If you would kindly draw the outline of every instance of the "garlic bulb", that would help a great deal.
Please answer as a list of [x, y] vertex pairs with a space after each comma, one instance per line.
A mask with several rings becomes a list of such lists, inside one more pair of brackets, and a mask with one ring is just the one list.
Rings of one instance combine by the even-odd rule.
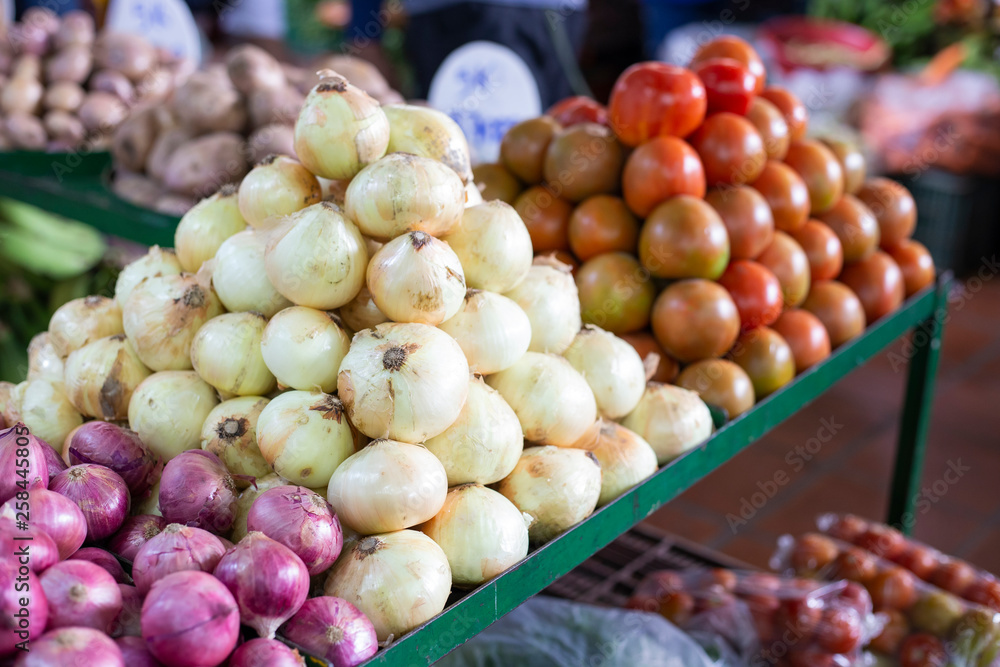
[[64, 370], [63, 360], [55, 349], [48, 331], [35, 335], [30, 342], [28, 348], [28, 357], [29, 363], [27, 375], [27, 380], [38, 379], [46, 379], [58, 381], [63, 380]]
[[225, 184], [216, 193], [200, 201], [183, 215], [175, 231], [174, 243], [177, 259], [184, 271], [195, 273], [201, 268], [202, 264], [215, 256], [219, 248], [226, 239], [246, 228], [247, 224], [239, 209], [237, 186], [233, 184]]
[[471, 372], [488, 375], [510, 367], [527, 352], [531, 337], [531, 325], [525, 312], [510, 299], [495, 293], [471, 289], [467, 293], [460, 309], [454, 316], [440, 324], [439, 328], [457, 340], [468, 361]]
[[223, 242], [216, 253], [212, 274], [212, 285], [221, 302], [230, 312], [257, 311], [269, 318], [279, 311], [292, 305], [290, 301], [280, 294], [271, 283], [265, 271], [265, 252], [266, 237], [250, 229], [234, 234]]
[[146, 255], [130, 263], [122, 269], [117, 279], [115, 290], [115, 300], [119, 307], [123, 310], [128, 298], [137, 285], [147, 278], [181, 274], [183, 270], [182, 266], [173, 249], [164, 249], [157, 246], [152, 246]]
[[265, 251], [265, 268], [268, 277], [278, 292], [295, 304], [323, 310], [329, 310], [346, 304], [356, 297], [364, 283], [368, 257], [362, 236], [355, 225], [344, 217], [336, 206], [328, 202], [321, 202], [290, 215], [270, 231]]
[[663, 465], [683, 453], [700, 445], [713, 433], [713, 423], [709, 409], [695, 392], [672, 385], [650, 382], [635, 409], [621, 421], [622, 425], [638, 434], [650, 444], [656, 454], [659, 465]]
[[128, 418], [130, 428], [138, 434], [140, 440], [155, 454], [166, 462], [185, 450], [199, 448], [202, 426], [214, 407], [219, 403], [215, 390], [192, 371], [163, 371], [151, 374], [135, 390], [129, 403]]
[[461, 261], [469, 287], [503, 293], [514, 289], [526, 276], [532, 265], [533, 253], [531, 238], [524, 223], [513, 207], [499, 199], [466, 208], [463, 215], [462, 223], [452, 232], [445, 239]]
[[594, 393], [599, 413], [602, 417], [613, 420], [622, 418], [633, 410], [643, 395], [646, 383], [646, 374], [642, 359], [630, 344], [611, 333], [588, 323], [581, 329], [563, 355], [586, 380]]
[[391, 153], [363, 169], [351, 182], [347, 189], [345, 200], [345, 213], [366, 236], [379, 240], [388, 240], [410, 231], [422, 231], [433, 236], [445, 235], [461, 223], [466, 198], [462, 181], [452, 169], [437, 161], [407, 153]]
[[122, 311], [114, 300], [106, 297], [92, 295], [72, 300], [59, 307], [54, 313], [49, 323], [49, 339], [56, 352], [64, 358], [74, 351], [95, 340], [123, 332], [122, 321]]
[[329, 393], [336, 391], [337, 379], [341, 363], [350, 346], [350, 339], [341, 326], [339, 318], [332, 313], [309, 308], [296, 306], [281, 311], [271, 318], [264, 330], [261, 347], [264, 362], [282, 386], [305, 391], [318, 390]]
[[30, 381], [25, 384], [20, 402], [21, 419], [34, 436], [43, 440], [58, 451], [62, 450], [64, 441], [71, 431], [83, 423], [82, 417], [66, 396], [65, 387], [62, 382], [40, 379]]
[[544, 543], [586, 518], [594, 511], [601, 493], [601, 467], [594, 454], [584, 450], [544, 446], [525, 449], [515, 469], [497, 486], [497, 490], [515, 505], [517, 509], [533, 518], [528, 528], [531, 543]]
[[470, 182], [472, 177], [470, 153], [466, 137], [457, 123], [447, 114], [429, 107], [401, 104], [392, 104], [383, 107], [390, 129], [388, 151], [409, 153], [441, 162], [452, 168], [464, 182]]
[[258, 447], [263, 457], [277, 474], [295, 484], [317, 489], [327, 484], [336, 468], [355, 451], [355, 440], [350, 426], [344, 416], [344, 406], [337, 397], [318, 392], [290, 391], [273, 398], [258, 417], [256, 432]]
[[401, 636], [443, 611], [451, 589], [452, 580], [447, 557], [440, 547], [423, 533], [411, 530], [402, 531], [363, 537], [349, 548], [346, 544], [340, 556], [331, 568], [324, 587], [324, 594], [344, 599], [354, 605], [373, 623], [379, 641]]
[[473, 377], [469, 383], [468, 396], [457, 420], [441, 434], [427, 440], [424, 444], [442, 463], [447, 474], [449, 487], [470, 482], [489, 484], [499, 481], [512, 471], [523, 451], [523, 436], [517, 416], [499, 393], [487, 385], [481, 378]]
[[[235, 544], [242, 540], [248, 532], [247, 525], [248, 515], [255, 499], [268, 489], [289, 484], [287, 480], [274, 473], [270, 472], [255, 479], [253, 484], [249, 486], [241, 492], [235, 507], [233, 528], [229, 539]], [[235, 400], [243, 400], [250, 397], [243, 397]]]
[[[201, 448], [216, 455], [233, 475], [258, 478], [257, 483], [268, 474], [273, 474], [269, 465], [260, 452], [256, 437], [256, 428], [260, 413], [269, 402], [267, 398], [259, 396], [242, 396], [222, 402], [212, 409], [202, 425], [201, 434]], [[238, 486], [247, 486], [248, 482], [235, 477]]]
[[487, 377], [486, 382], [499, 392], [518, 416], [525, 439], [541, 444], [572, 447], [597, 420], [597, 408], [593, 393], [584, 378], [564, 359], [556, 355], [528, 352], [510, 368]]
[[275, 386], [275, 379], [265, 363], [261, 351], [261, 342], [267, 321], [265, 317], [256, 312], [226, 313], [207, 321], [199, 330], [192, 341], [190, 353], [192, 365], [201, 378], [221, 392], [227, 395], [257, 396], [269, 393]]
[[334, 472], [329, 481], [327, 498], [341, 522], [362, 534], [386, 533], [415, 526], [432, 518], [443, 506], [448, 489], [446, 473], [440, 461], [422, 446], [385, 439], [375, 440], [345, 460]]
[[142, 362], [153, 371], [174, 370], [186, 370], [192, 368], [189, 353], [190, 344], [198, 330], [204, 323], [223, 312], [222, 305], [211, 287], [207, 272], [202, 271], [196, 274], [182, 274], [148, 278], [134, 288], [123, 310], [123, 321], [125, 333]]
[[130, 399], [135, 389], [151, 372], [142, 363], [123, 333], [91, 342], [70, 354], [65, 363], [65, 387], [67, 396], [76, 409], [85, 416], [106, 420], [123, 420], [127, 418]]
[[380, 311], [372, 298], [366, 285], [351, 302], [341, 307], [338, 311], [345, 325], [353, 331], [360, 331], [389, 321], [388, 317]]
[[592, 451], [601, 466], [601, 491], [598, 501], [598, 507], [603, 506], [637, 484], [653, 475], [657, 469], [657, 457], [650, 445], [639, 435], [625, 427], [612, 421], [602, 421], [597, 444]]
[[580, 311], [579, 293], [569, 266], [551, 257], [537, 257], [523, 280], [514, 288], [504, 294], [519, 305], [528, 316], [531, 324], [532, 338], [529, 349], [534, 352], [548, 352], [560, 354], [570, 345], [582, 326]]
[[424, 324], [437, 325], [453, 316], [460, 309], [466, 290], [463, 269], [458, 258], [446, 243], [420, 231], [400, 235], [387, 243], [374, 254], [367, 268], [367, 286], [377, 307], [394, 322], [415, 322]]
[[357, 333], [342, 363], [338, 379], [338, 394], [346, 407], [351, 423], [364, 434], [372, 438], [387, 438], [412, 443], [420, 443], [443, 432], [457, 420], [468, 393], [469, 379], [468, 364], [458, 344], [447, 334], [433, 327], [421, 324], [386, 323]]
[[317, 178], [298, 161], [288, 156], [269, 155], [259, 162], [243, 179], [239, 187], [238, 199], [240, 212], [248, 224], [257, 229], [264, 229], [274, 226], [280, 218], [322, 201], [322, 190]]
[[493, 578], [522, 559], [527, 555], [529, 543], [527, 523], [531, 520], [523, 514], [504, 496], [480, 484], [465, 484], [449, 490], [443, 506], [436, 516], [421, 526], [420, 530], [440, 546], [448, 558], [454, 585], [462, 587], [474, 587]]

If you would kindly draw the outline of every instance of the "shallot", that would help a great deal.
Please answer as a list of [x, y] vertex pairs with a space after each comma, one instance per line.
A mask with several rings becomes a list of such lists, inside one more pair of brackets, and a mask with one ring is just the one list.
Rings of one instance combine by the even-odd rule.
[[[60, 559], [65, 559], [78, 550], [87, 537], [87, 522], [81, 509], [69, 498], [48, 489], [35, 488], [28, 491], [28, 501], [23, 501], [30, 509], [30, 526], [46, 533], [56, 544]], [[7, 518], [14, 521], [29, 522], [28, 516], [22, 507], [19, 511], [17, 503], [22, 502], [13, 497], [0, 507], [0, 518]]]
[[113, 534], [120, 528], [128, 514], [131, 502], [128, 487], [119, 475], [112, 470], [101, 465], [93, 464], [81, 464], [72, 466], [54, 477], [49, 484], [50, 489], [70, 499], [80, 507], [86, 521], [88, 538], [94, 541], [101, 540]]
[[230, 531], [234, 520], [237, 495], [235, 484], [232, 477], [218, 458], [209, 452], [198, 450], [190, 450], [181, 453], [166, 464], [160, 481], [159, 502], [161, 513], [168, 522], [195, 526], [215, 533], [224, 534]]
[[343, 537], [340, 525], [331, 505], [320, 495], [306, 488], [285, 485], [264, 491], [253, 503], [247, 516], [247, 531], [259, 531], [287, 547], [303, 561], [310, 575], [316, 575], [328, 569], [340, 554], [343, 544]]
[[107, 632], [122, 609], [122, 597], [118, 584], [108, 572], [92, 562], [80, 560], [66, 560], [47, 569], [40, 577], [41, 587], [49, 604], [49, 628], [81, 626]]
[[132, 574], [136, 587], [140, 594], [145, 595], [156, 581], [175, 572], [193, 570], [212, 572], [227, 549], [218, 538], [204, 529], [172, 523], [161, 532], [147, 541], [138, 551], [134, 560]]
[[109, 540], [107, 546], [110, 551], [126, 561], [133, 562], [136, 555], [143, 545], [161, 532], [169, 524], [162, 516], [141, 514], [127, 518], [119, 530]]
[[329, 596], [319, 596], [307, 600], [298, 611], [282, 628], [282, 635], [312, 654], [328, 660], [336, 667], [355, 667], [374, 655], [378, 649], [378, 641], [373, 623], [352, 604], [340, 598]]

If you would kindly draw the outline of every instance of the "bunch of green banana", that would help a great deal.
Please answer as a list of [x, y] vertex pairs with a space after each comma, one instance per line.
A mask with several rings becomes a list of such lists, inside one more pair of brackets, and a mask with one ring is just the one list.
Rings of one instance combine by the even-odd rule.
[[30, 205], [10, 199], [0, 199], [0, 262], [17, 266], [36, 274], [58, 280], [79, 276], [95, 266], [102, 258], [106, 250], [106, 244], [100, 233], [92, 227], [54, 215]]

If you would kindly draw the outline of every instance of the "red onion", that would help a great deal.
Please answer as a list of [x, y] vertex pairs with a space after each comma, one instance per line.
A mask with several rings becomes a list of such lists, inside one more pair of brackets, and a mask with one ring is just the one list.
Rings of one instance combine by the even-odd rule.
[[29, 491], [28, 507], [30, 507], [30, 518], [26, 518], [26, 512], [17, 510], [17, 499], [10, 499], [0, 507], [0, 517], [5, 517], [17, 522], [28, 521], [31, 527], [44, 531], [55, 543], [58, 549], [60, 559], [65, 559], [80, 548], [87, 536], [87, 524], [82, 511], [71, 499], [48, 489], [36, 488]]
[[120, 529], [110, 539], [107, 544], [109, 551], [128, 561], [133, 562], [137, 553], [146, 542], [160, 533], [169, 523], [161, 516], [144, 514], [127, 518]]
[[62, 458], [57, 450], [43, 440], [38, 439], [40, 443], [47, 444], [43, 451], [48, 467], [49, 475], [50, 479], [59, 473], [67, 469], [68, 465]]
[[65, 627], [51, 630], [31, 643], [29, 652], [21, 654], [15, 663], [16, 667], [51, 667], [56, 666], [125, 667], [124, 659], [121, 651], [112, 639], [101, 632], [87, 627]]
[[235, 546], [233, 542], [226, 538], [221, 536], [217, 536], [220, 541], [223, 545], [226, 551], [227, 551]]
[[47, 569], [40, 577], [41, 585], [50, 606], [48, 628], [69, 627], [89, 627], [106, 633], [122, 608], [122, 597], [117, 583], [104, 569], [88, 561], [66, 560]]
[[[38, 578], [25, 564], [19, 563], [17, 558], [7, 557], [0, 560], [0, 656], [12, 655], [17, 649], [17, 644], [29, 640], [32, 651], [35, 647], [32, 640], [42, 635], [45, 630], [49, 612], [49, 606]], [[22, 612], [21, 598], [28, 598], [28, 604]], [[18, 583], [23, 587], [26, 583], [26, 589], [18, 590]]]
[[212, 453], [201, 450], [187, 450], [172, 459], [165, 465], [160, 483], [159, 504], [162, 515], [171, 523], [179, 523], [198, 527], [220, 535], [230, 532], [235, 516], [235, 507], [238, 494], [233, 478], [218, 458]]
[[340, 598], [329, 596], [322, 596], [307, 600], [300, 609], [282, 628], [282, 635], [291, 642], [301, 647], [309, 653], [326, 659], [336, 667], [353, 667], [364, 662], [378, 651], [376, 631], [371, 621], [352, 604]]
[[343, 544], [343, 537], [340, 525], [330, 503], [320, 495], [306, 488], [287, 485], [272, 488], [261, 494], [254, 502], [248, 515], [247, 526], [249, 531], [259, 531], [289, 548], [301, 558], [312, 576], [328, 569], [340, 554]]
[[129, 667], [162, 667], [162, 663], [156, 660], [149, 651], [144, 640], [138, 636], [124, 636], [116, 639], [115, 642], [121, 651], [124, 658], [125, 664]]
[[143, 596], [149, 591], [154, 582], [176, 572], [192, 570], [202, 571], [212, 573], [226, 550], [220, 540], [214, 535], [203, 529], [174, 523], [168, 525], [163, 531], [148, 541], [137, 553], [133, 565], [132, 574], [136, 587]]
[[119, 584], [127, 583], [129, 579], [119, 561], [110, 553], [103, 549], [92, 547], [86, 547], [80, 549], [70, 556], [70, 560], [82, 560], [94, 563], [109, 573], [115, 580]]
[[[22, 422], [12, 427], [0, 431], [0, 504], [14, 497], [17, 492], [37, 487], [47, 488], [49, 477], [48, 466], [44, 454], [44, 448], [50, 448], [30, 434]], [[27, 461], [27, 466], [17, 464], [25, 460]]]
[[305, 663], [297, 651], [274, 639], [257, 638], [249, 641], [238, 647], [229, 659], [229, 667], [304, 667]]
[[112, 423], [101, 421], [90, 421], [76, 429], [68, 443], [68, 460], [71, 465], [87, 463], [101, 465], [115, 471], [123, 480], [133, 494], [140, 496], [150, 488], [150, 474], [157, 465], [157, 458], [140, 440], [138, 434], [131, 430]]
[[60, 561], [57, 545], [48, 535], [33, 525], [29, 525], [27, 530], [19, 530], [12, 519], [0, 518], [0, 554], [17, 556], [24, 554], [24, 549], [28, 549], [29, 569], [38, 574]]
[[122, 597], [122, 608], [109, 630], [108, 634], [113, 637], [131, 636], [136, 637], [141, 637], [141, 612], [143, 601], [143, 597], [135, 586], [124, 584], [118, 584]]
[[50, 482], [49, 489], [65, 496], [76, 503], [83, 512], [87, 526], [87, 537], [93, 541], [101, 540], [115, 533], [121, 526], [128, 515], [130, 504], [130, 497], [128, 488], [120, 476], [111, 469], [95, 464], [82, 464], [72, 466], [54, 477]]
[[236, 602], [226, 586], [210, 574], [199, 571], [185, 571], [171, 574], [155, 582], [145, 600], [142, 610], [142, 634], [149, 650], [155, 658], [172, 667], [212, 667], [223, 662], [236, 645], [239, 631], [239, 613]]
[[250, 532], [234, 547], [223, 556], [213, 573], [231, 591], [239, 606], [241, 622], [256, 630], [261, 637], [272, 639], [278, 627], [298, 611], [305, 600], [309, 589], [309, 576], [304, 564], [291, 550], [260, 532]]

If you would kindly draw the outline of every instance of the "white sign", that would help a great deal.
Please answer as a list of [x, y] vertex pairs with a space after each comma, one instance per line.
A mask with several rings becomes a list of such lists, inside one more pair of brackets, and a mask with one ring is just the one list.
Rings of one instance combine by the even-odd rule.
[[494, 162], [499, 158], [499, 143], [509, 128], [520, 121], [536, 117], [543, 113], [537, 84], [528, 66], [514, 51], [502, 45], [486, 41], [476, 41], [462, 46], [447, 57], [435, 75], [430, 88], [428, 101], [434, 107], [450, 115], [461, 127], [469, 141], [473, 163]]
[[199, 31], [189, 8], [183, 0], [112, 0], [106, 24], [111, 31], [135, 34], [143, 36], [156, 46], [167, 50], [176, 56], [188, 59], [200, 64], [202, 59], [202, 43]]
[[3, 0], [2, 18], [7, 29], [15, 23], [15, 16], [16, 16], [14, 0]]

